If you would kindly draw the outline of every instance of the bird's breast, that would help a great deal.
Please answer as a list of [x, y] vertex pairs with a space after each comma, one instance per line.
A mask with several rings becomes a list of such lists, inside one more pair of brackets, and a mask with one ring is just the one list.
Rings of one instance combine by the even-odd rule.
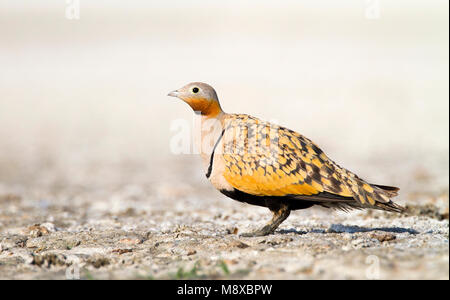
[[222, 155], [220, 154], [215, 154], [211, 168], [211, 172], [209, 178], [210, 181], [215, 188], [219, 190], [232, 191], [234, 190], [234, 187], [227, 181], [223, 175], [225, 171], [225, 163]]
[[234, 189], [227, 181], [223, 175], [226, 167], [223, 155], [224, 131], [222, 124], [213, 120], [202, 120], [201, 146], [200, 144], [199, 146], [201, 150], [201, 155], [203, 166], [203, 170], [206, 176], [216, 189], [230, 191]]

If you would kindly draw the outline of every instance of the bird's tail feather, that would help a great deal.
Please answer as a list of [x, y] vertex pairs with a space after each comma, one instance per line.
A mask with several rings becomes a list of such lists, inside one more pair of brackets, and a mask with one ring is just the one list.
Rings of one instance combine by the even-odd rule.
[[391, 196], [389, 197], [394, 197], [398, 195], [398, 191], [401, 190], [397, 187], [389, 186], [375, 184], [371, 184], [372, 187], [375, 187], [380, 189], [384, 191], [383, 192], [389, 195]]
[[376, 200], [374, 206], [379, 209], [389, 211], [401, 213], [405, 211], [405, 208], [393, 202], [391, 199], [392, 198], [398, 195], [399, 188], [391, 186], [387, 186], [374, 184], [369, 184], [373, 189], [373, 195]]
[[354, 196], [360, 203], [364, 207], [377, 209], [389, 211], [394, 212], [403, 212], [404, 208], [394, 203], [391, 199], [392, 198], [398, 195], [399, 188], [390, 186], [379, 185], [375, 184], [370, 184], [360, 178], [356, 176], [353, 179], [353, 184], [352, 189], [355, 193]]

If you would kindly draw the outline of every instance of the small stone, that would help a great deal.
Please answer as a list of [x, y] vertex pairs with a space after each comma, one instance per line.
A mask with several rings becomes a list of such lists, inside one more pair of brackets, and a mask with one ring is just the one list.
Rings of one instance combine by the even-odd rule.
[[81, 241], [76, 239], [70, 239], [65, 242], [65, 246], [67, 250], [70, 250], [80, 245], [81, 243]]
[[45, 222], [47, 223], [44, 223], [40, 225], [41, 227], [46, 229], [47, 231], [47, 232], [51, 233], [56, 231], [56, 228], [54, 224], [49, 222]]
[[250, 246], [240, 241], [234, 240], [236, 241], [232, 241], [229, 246], [232, 247], [236, 247], [242, 249], [248, 248]]
[[118, 242], [121, 243], [131, 245], [135, 245], [140, 244], [144, 241], [143, 240], [138, 238], [126, 238], [122, 239]]
[[45, 223], [41, 224], [36, 224], [29, 227], [23, 232], [33, 237], [38, 237], [49, 234], [56, 231], [54, 224], [50, 223]]
[[371, 238], [377, 239], [380, 243], [385, 242], [391, 241], [396, 239], [396, 236], [392, 234], [388, 233], [384, 234], [379, 234], [373, 233], [372, 235], [371, 233]]
[[116, 253], [120, 255], [121, 255], [125, 253], [129, 253], [134, 251], [131, 249], [116, 249], [111, 252]]

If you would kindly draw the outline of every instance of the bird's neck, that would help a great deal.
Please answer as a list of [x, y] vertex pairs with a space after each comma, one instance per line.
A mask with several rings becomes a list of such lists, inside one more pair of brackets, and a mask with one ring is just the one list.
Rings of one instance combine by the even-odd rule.
[[207, 119], [216, 118], [220, 117], [223, 113], [223, 112], [220, 105], [218, 101], [212, 101], [206, 106], [202, 107], [200, 111], [202, 116], [202, 120], [204, 116]]
[[212, 101], [209, 106], [205, 107], [201, 110], [201, 131], [202, 141], [206, 136], [211, 136], [215, 140], [221, 133], [223, 129], [224, 120], [226, 115], [222, 110], [218, 101]]
[[210, 114], [206, 115], [202, 114], [201, 117], [201, 136], [203, 141], [206, 138], [211, 138], [215, 141], [221, 134], [223, 130], [224, 126], [224, 120], [226, 115], [227, 114], [222, 111], [221, 111], [214, 114]]

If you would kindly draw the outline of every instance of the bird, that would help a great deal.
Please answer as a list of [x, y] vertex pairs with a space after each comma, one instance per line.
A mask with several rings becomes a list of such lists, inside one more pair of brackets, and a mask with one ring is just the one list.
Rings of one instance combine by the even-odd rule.
[[327, 208], [345, 211], [368, 208], [400, 213], [404, 212], [404, 208], [390, 199], [398, 195], [399, 188], [390, 186], [369, 183], [350, 171], [340, 166], [332, 160], [310, 139], [290, 129], [244, 114], [227, 114], [222, 109], [216, 91], [210, 85], [200, 82], [192, 82], [168, 94], [168, 96], [179, 98], [190, 106], [201, 118], [201, 136], [199, 149], [205, 175], [216, 189], [229, 198], [249, 204], [268, 208], [272, 213], [272, 219], [262, 228], [239, 235], [245, 237], [255, 237], [273, 234], [280, 224], [289, 217], [291, 211], [309, 208], [315, 205]]

